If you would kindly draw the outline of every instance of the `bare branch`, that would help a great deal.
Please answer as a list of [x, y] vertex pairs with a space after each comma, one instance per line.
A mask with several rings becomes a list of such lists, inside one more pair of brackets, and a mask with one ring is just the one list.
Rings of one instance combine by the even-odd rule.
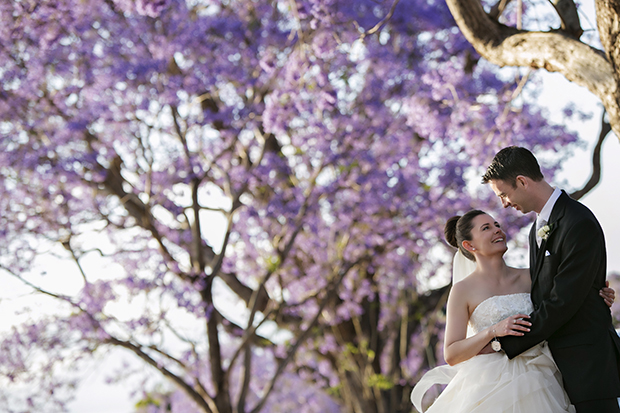
[[183, 146], [186, 157], [189, 165], [191, 165], [191, 156], [189, 148], [187, 142], [185, 133], [181, 127], [179, 119], [180, 115], [176, 106], [170, 105], [171, 110], [173, 117], [176, 132]]
[[205, 259], [203, 251], [203, 242], [200, 221], [200, 212], [199, 197], [198, 193], [200, 184], [200, 179], [195, 177], [191, 181], [192, 204], [193, 220], [191, 227], [192, 239], [190, 249], [190, 254], [192, 261], [192, 266], [196, 274], [202, 273], [205, 269]]
[[212, 279], [219, 274], [225, 255], [226, 250], [230, 239], [230, 235], [232, 231], [233, 223], [233, 216], [231, 212], [228, 216], [227, 224], [227, 228], [219, 255], [217, 256], [217, 260], [215, 264], [212, 269], [211, 273], [209, 275], [209, 279], [213, 280]]
[[242, 283], [234, 273], [225, 273], [220, 271], [219, 276], [235, 294], [245, 302], [247, 307], [251, 309], [251, 303], [253, 292], [258, 291], [256, 299], [256, 309], [261, 312], [265, 311], [270, 300], [270, 298], [263, 283], [255, 290]]
[[395, 9], [399, 2], [399, 0], [394, 0], [394, 1], [389, 11], [384, 18], [380, 21], [373, 27], [366, 32], [362, 34], [361, 38], [364, 39], [366, 36], [371, 35], [377, 32], [390, 20], [394, 13]]
[[75, 251], [71, 245], [71, 235], [69, 235], [65, 240], [61, 240], [60, 242], [65, 249], [70, 253], [72, 258], [76, 265], [85, 284], [88, 284], [88, 282], [85, 271], [84, 270]]
[[[268, 317], [272, 312], [268, 312], [262, 320], [256, 325], [249, 325], [244, 331], [239, 327], [237, 331], [243, 331], [244, 335], [243, 334], [242, 340], [236, 351], [231, 358], [229, 362], [230, 367], [227, 372], [228, 375], [231, 371], [232, 367], [236, 362], [242, 352], [243, 352], [248, 348], [250, 343], [254, 344], [258, 336], [256, 333], [257, 329], [265, 322], [269, 319]], [[261, 337], [262, 340], [266, 340], [265, 338]]]
[[252, 374], [251, 363], [252, 365], [252, 350], [250, 347], [246, 347], [244, 352], [244, 356], [243, 379], [242, 386], [238, 400], [237, 407], [237, 413], [245, 413], [246, 397], [248, 392]]
[[105, 343], [125, 348], [131, 351], [148, 364], [156, 369], [178, 386], [198, 405], [207, 413], [216, 413], [219, 411], [214, 401], [209, 395], [202, 391], [203, 387], [198, 391], [175, 374], [168, 370], [142, 350], [142, 348], [128, 341], [123, 341], [113, 337], [108, 338]]
[[111, 194], [117, 196], [129, 214], [136, 219], [137, 225], [149, 231], [158, 242], [160, 248], [164, 256], [168, 262], [175, 261], [163, 242], [163, 238], [155, 226], [155, 220], [151, 213], [149, 206], [144, 203], [136, 194], [126, 192], [124, 188], [125, 180], [122, 175], [122, 158], [117, 154], [113, 159], [110, 165], [106, 170], [106, 175], [103, 184], [107, 191]]
[[497, 20], [498, 20], [511, 0], [499, 0], [491, 9], [489, 13], [489, 15], [492, 19]]
[[550, 0], [561, 20], [561, 30], [574, 37], [578, 40], [583, 33], [583, 29], [581, 27], [576, 5], [572, 0]]
[[572, 198], [577, 200], [583, 197], [599, 183], [601, 175], [601, 149], [604, 141], [611, 131], [611, 125], [605, 120], [606, 114], [603, 110], [601, 121], [601, 128], [596, 146], [595, 147], [592, 156], [592, 173], [590, 178], [583, 188], [574, 192], [570, 195]]

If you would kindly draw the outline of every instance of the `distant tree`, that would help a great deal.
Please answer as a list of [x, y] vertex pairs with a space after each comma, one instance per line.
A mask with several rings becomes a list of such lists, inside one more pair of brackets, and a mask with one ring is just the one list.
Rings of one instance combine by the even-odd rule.
[[[446, 296], [450, 255], [441, 237], [445, 219], [474, 207], [497, 211], [498, 204], [488, 189], [466, 188], [501, 146], [523, 144], [540, 153], [551, 151], [544, 170], [551, 175], [567, 155], [577, 136], [549, 123], [536, 106], [515, 98], [520, 87], [497, 76], [492, 65], [476, 62], [475, 52], [458, 31], [444, 3], [424, 0], [381, 1], [121, 0], [21, 0], [0, 5], [0, 269], [21, 280], [44, 299], [57, 301], [57, 312], [32, 317], [3, 336], [0, 345], [0, 393], [7, 411], [62, 411], [80, 377], [75, 373], [84, 359], [107, 348], [122, 348], [155, 371], [170, 388], [148, 388], [138, 408], [149, 411], [218, 412], [410, 412], [409, 391], [422, 372], [441, 358], [442, 309]], [[75, 280], [76, 292], [68, 292], [41, 274], [41, 256], [70, 262], [62, 281]], [[524, 220], [496, 213], [513, 236]]]

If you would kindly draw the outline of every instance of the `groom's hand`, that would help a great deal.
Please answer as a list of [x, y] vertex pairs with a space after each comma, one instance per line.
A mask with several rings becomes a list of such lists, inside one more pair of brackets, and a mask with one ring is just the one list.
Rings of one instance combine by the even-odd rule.
[[609, 288], [609, 281], [605, 281], [606, 287], [602, 288], [599, 292], [599, 294], [604, 300], [607, 305], [611, 308], [612, 304], [614, 303], [615, 297], [615, 290], [611, 288]]

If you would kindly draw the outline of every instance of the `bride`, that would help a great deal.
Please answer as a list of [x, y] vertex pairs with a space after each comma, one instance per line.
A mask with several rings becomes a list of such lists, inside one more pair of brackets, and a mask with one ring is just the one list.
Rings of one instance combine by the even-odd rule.
[[[449, 384], [426, 412], [431, 413], [476, 413], [480, 412], [543, 413], [576, 412], [562, 386], [561, 375], [545, 342], [539, 344], [511, 360], [492, 343], [499, 337], [510, 335], [523, 336], [532, 324], [528, 320], [533, 308], [529, 293], [531, 285], [529, 270], [513, 268], [506, 265], [503, 256], [507, 249], [506, 236], [496, 221], [483, 211], [473, 210], [460, 217], [453, 217], [446, 224], [444, 232], [449, 243], [458, 248], [454, 262], [454, 280], [447, 304], [447, 318], [444, 343], [444, 356], [448, 365], [438, 367], [426, 373], [412, 391], [411, 400], [418, 411], [422, 411], [422, 397], [433, 384]], [[601, 293], [608, 305], [612, 303], [614, 292]], [[495, 351], [489, 349], [489, 342]]]

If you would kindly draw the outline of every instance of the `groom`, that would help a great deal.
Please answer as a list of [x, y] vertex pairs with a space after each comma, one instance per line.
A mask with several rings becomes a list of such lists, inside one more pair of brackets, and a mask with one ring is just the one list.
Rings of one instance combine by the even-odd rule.
[[506, 208], [511, 206], [525, 214], [535, 210], [538, 219], [532, 227], [529, 237], [530, 254], [531, 294], [534, 310], [531, 316], [531, 331], [522, 336], [508, 336], [500, 338], [501, 346], [510, 359], [546, 339], [562, 375], [566, 392], [579, 413], [597, 413], [620, 412], [617, 398], [620, 397], [620, 340], [612, 325], [610, 310], [600, 298], [598, 291], [605, 286], [606, 268], [606, 250], [603, 232], [596, 218], [589, 209], [545, 181], [536, 158], [525, 148], [510, 146], [498, 152], [483, 177], [483, 182], [488, 183]]

